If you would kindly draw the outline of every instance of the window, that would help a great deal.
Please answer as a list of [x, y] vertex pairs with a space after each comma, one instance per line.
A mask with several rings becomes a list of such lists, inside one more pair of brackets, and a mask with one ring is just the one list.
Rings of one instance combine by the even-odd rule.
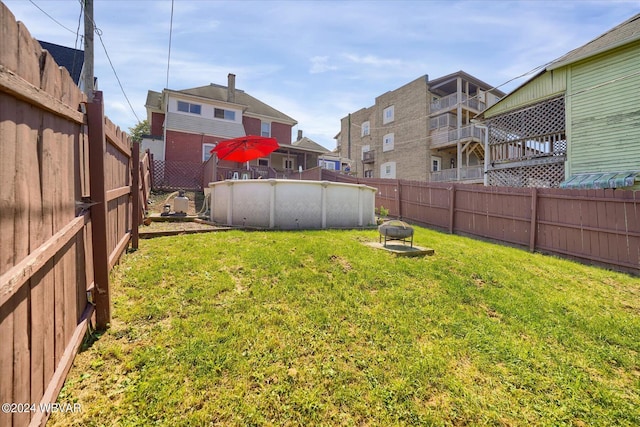
[[217, 118], [226, 120], [235, 121], [235, 111], [222, 109], [220, 108], [214, 108], [214, 117]]
[[365, 170], [364, 173], [364, 177], [367, 178], [373, 178], [373, 170]]
[[187, 102], [181, 101], [177, 101], [177, 107], [178, 111], [183, 112], [184, 112], [201, 115], [201, 105], [197, 104], [192, 104]]
[[293, 170], [293, 159], [289, 159], [285, 158], [284, 160], [283, 158], [283, 168], [286, 170]]
[[261, 125], [261, 136], [266, 137], [270, 137], [271, 135], [271, 123], [267, 122], [262, 122]]
[[389, 162], [382, 164], [380, 167], [380, 177], [382, 178], [386, 178], [395, 179], [396, 177], [396, 163], [394, 162]]
[[391, 133], [386, 135], [383, 138], [383, 152], [390, 151], [394, 149], [394, 135], [395, 134]]
[[269, 159], [267, 158], [259, 158], [258, 161], [258, 166], [268, 167], [269, 165]]
[[331, 161], [321, 160], [321, 162], [320, 166], [325, 169], [331, 170], [335, 170], [336, 169], [336, 165], [334, 161]]
[[365, 156], [364, 152], [369, 152], [370, 150], [370, 145], [365, 145], [361, 147], [361, 160], [364, 160]]
[[441, 157], [435, 156], [433, 156], [431, 157], [432, 161], [432, 172], [436, 172], [441, 170]]
[[383, 110], [383, 124], [386, 124], [394, 121], [394, 107], [393, 105], [388, 107]]
[[370, 134], [370, 123], [371, 122], [367, 121], [363, 123], [362, 122], [361, 131], [361, 136], [365, 136]]
[[211, 151], [215, 146], [215, 144], [205, 143], [203, 144], [202, 145], [202, 158], [203, 162], [205, 162], [212, 156]]

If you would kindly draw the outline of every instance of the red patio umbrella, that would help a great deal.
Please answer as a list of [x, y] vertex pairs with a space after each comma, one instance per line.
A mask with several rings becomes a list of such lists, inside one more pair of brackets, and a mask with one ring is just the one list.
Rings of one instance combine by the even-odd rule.
[[241, 162], [245, 162], [266, 156], [278, 148], [279, 146], [275, 138], [271, 138], [253, 135], [249, 135], [219, 142], [210, 152], [217, 154], [218, 159], [223, 160]]

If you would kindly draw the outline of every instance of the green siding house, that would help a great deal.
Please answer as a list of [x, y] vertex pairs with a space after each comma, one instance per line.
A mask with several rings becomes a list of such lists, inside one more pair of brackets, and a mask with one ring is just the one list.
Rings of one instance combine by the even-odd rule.
[[598, 188], [640, 188], [640, 13], [604, 34], [545, 66], [541, 72], [479, 116], [489, 130], [486, 143], [490, 154], [486, 165], [487, 184], [526, 187]]

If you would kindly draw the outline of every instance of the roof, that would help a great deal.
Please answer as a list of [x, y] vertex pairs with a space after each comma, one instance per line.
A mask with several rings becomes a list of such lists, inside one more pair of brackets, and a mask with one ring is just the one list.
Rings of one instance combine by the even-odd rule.
[[162, 93], [157, 92], [150, 90], [149, 90], [147, 95], [147, 99], [145, 103], [145, 107], [155, 108], [156, 109], [161, 110], [162, 108]]
[[306, 137], [291, 143], [292, 145], [298, 148], [302, 148], [306, 149], [310, 151], [321, 153], [326, 153], [330, 151]]
[[502, 98], [506, 94], [492, 85], [491, 85], [461, 70], [435, 79], [427, 81], [431, 90], [452, 81], [455, 81], [456, 77], [461, 77], [477, 86], [486, 91], [489, 90]]
[[584, 45], [579, 47], [556, 59], [532, 77], [511, 91], [510, 94], [503, 98], [491, 107], [479, 114], [478, 118], [484, 118], [486, 113], [496, 106], [504, 102], [520, 89], [539, 77], [546, 72], [566, 66], [576, 62], [624, 45], [640, 39], [640, 13], [615, 27]]
[[584, 45], [573, 50], [552, 62], [546, 69], [550, 70], [562, 67], [578, 61], [612, 49], [632, 42], [640, 39], [640, 13], [631, 18], [596, 38]]
[[84, 52], [80, 50], [42, 41], [39, 42], [43, 49], [47, 50], [51, 55], [57, 64], [67, 69], [75, 84], [79, 84], [80, 77], [84, 62]]
[[634, 186], [635, 182], [640, 179], [640, 171], [623, 171], [619, 172], [602, 172], [578, 174], [574, 175], [569, 179], [560, 184], [560, 188], [569, 189], [592, 189], [625, 188]]
[[[273, 118], [283, 122], [295, 125], [297, 121], [285, 114], [272, 107], [243, 91], [235, 88], [235, 102], [231, 103], [242, 105], [246, 107], [245, 114], [253, 114]], [[210, 85], [176, 91], [176, 92], [224, 102], [227, 102], [228, 87], [211, 83]]]

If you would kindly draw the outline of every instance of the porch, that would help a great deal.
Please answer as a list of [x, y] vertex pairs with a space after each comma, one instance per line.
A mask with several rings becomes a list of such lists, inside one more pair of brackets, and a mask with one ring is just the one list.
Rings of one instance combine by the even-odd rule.
[[[455, 110], [458, 104], [458, 93], [452, 93], [452, 94], [439, 98], [431, 103], [431, 114], [436, 114], [443, 111], [451, 110]], [[480, 101], [477, 96], [470, 96], [465, 93], [460, 93], [462, 106], [479, 113], [486, 108], [486, 103]]]
[[[484, 165], [476, 165], [474, 166], [465, 166], [458, 168], [445, 169], [438, 171], [430, 172], [430, 182], [453, 182], [476, 183], [480, 184], [484, 182]], [[458, 179], [458, 170], [460, 170], [460, 179]]]
[[448, 127], [432, 130], [430, 135], [431, 139], [431, 148], [443, 148], [455, 145], [459, 142], [465, 143], [470, 142], [477, 142], [479, 143], [484, 141], [484, 130], [474, 125], [468, 125], [458, 129], [454, 127]]

